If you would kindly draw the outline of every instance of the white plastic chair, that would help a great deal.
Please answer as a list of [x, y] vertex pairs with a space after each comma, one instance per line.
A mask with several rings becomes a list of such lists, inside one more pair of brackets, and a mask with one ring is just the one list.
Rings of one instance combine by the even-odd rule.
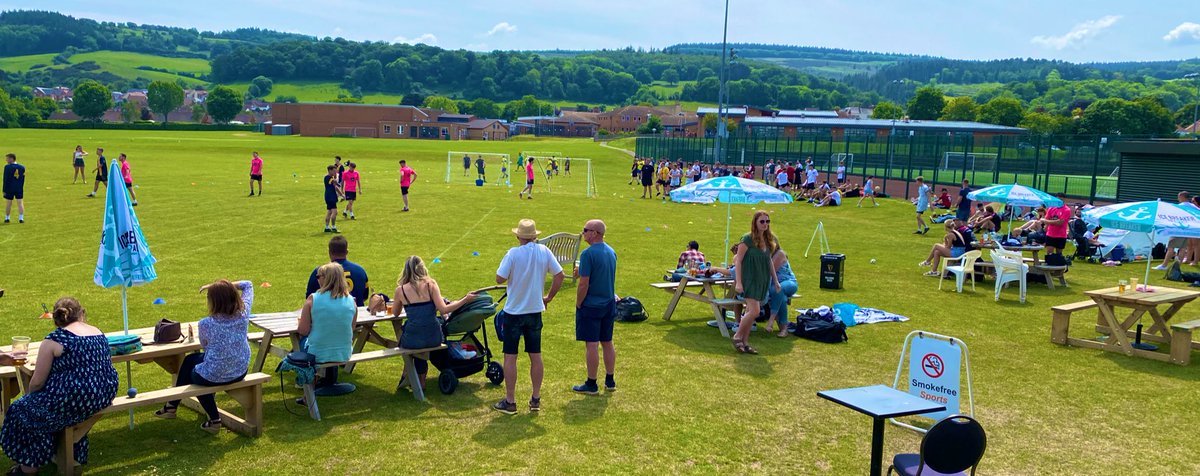
[[[955, 275], [957, 292], [962, 293], [965, 278], [969, 275], [972, 286], [972, 290], [975, 291], [975, 286], [974, 269], [975, 263], [982, 255], [981, 251], [974, 250], [965, 253], [957, 258], [951, 258], [943, 257], [941, 261], [941, 266], [942, 272], [939, 278], [939, 290], [941, 290], [946, 273], [951, 273]], [[959, 265], [950, 266], [951, 262], [957, 262]]]
[[1021, 304], [1025, 302], [1027, 283], [1026, 277], [1029, 267], [1023, 263], [1019, 255], [1014, 258], [1011, 253], [993, 250], [990, 255], [994, 265], [996, 273], [995, 286], [995, 300], [998, 301], [1000, 296], [1001, 291], [1006, 284], [1015, 281], [1019, 282], [1019, 296]]

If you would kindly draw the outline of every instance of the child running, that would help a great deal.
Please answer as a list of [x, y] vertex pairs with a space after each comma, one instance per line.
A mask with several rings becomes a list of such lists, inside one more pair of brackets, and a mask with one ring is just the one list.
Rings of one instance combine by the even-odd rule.
[[873, 205], [877, 207], [878, 205], [875, 199], [875, 193], [873, 180], [875, 176], [868, 176], [864, 184], [861, 197], [857, 204], [858, 207], [862, 207], [862, 201], [869, 197], [871, 200]]
[[73, 160], [74, 174], [72, 184], [76, 183], [76, 180], [82, 179], [84, 184], [86, 184], [85, 165], [84, 157], [89, 154], [85, 153], [81, 145], [77, 145], [73, 153]]
[[532, 194], [534, 179], [534, 167], [532, 157], [525, 164], [527, 182], [524, 188], [518, 195], [518, 199], [524, 198], [524, 194], [528, 192], [528, 199], [533, 199]]
[[105, 156], [103, 155], [104, 149], [102, 148], [96, 148], [97, 162], [97, 166], [95, 170], [94, 183], [94, 190], [86, 197], [94, 198], [100, 188], [100, 184], [103, 183], [107, 188], [108, 174], [108, 165]]
[[352, 220], [357, 219], [353, 208], [358, 194], [363, 189], [360, 175], [356, 170], [356, 164], [353, 162], [347, 162], [348, 170], [342, 174], [342, 183], [344, 191], [344, 196], [347, 203], [342, 215]]
[[323, 177], [324, 189], [324, 199], [326, 207], [325, 222], [325, 227], [324, 232], [330, 233], [339, 233], [336, 227], [337, 204], [339, 199], [343, 194], [341, 187], [337, 177], [338, 165], [329, 165], [327, 168], [327, 175]]
[[251, 197], [255, 196], [254, 187], [254, 183], [258, 181], [258, 195], [261, 196], [262, 192], [262, 170], [263, 162], [257, 151], [252, 153], [252, 157], [250, 169], [250, 180], [249, 184], [250, 188], [250, 192], [249, 196]]
[[132, 201], [130, 205], [136, 207], [138, 203], [131, 173], [131, 167], [127, 159], [126, 154], [121, 153], [118, 159], [120, 163], [120, 170], [126, 187], [130, 194]]

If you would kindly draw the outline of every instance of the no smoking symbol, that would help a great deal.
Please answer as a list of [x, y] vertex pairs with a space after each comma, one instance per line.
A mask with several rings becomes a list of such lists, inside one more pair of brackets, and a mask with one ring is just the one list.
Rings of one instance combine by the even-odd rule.
[[939, 378], [944, 372], [944, 364], [942, 360], [938, 355], [931, 353], [924, 355], [921, 363], [923, 372], [928, 376], [932, 378]]

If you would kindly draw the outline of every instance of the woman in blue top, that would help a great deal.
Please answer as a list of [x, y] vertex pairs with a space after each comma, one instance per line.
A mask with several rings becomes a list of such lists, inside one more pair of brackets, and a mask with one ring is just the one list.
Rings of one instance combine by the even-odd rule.
[[[56, 435], [66, 428], [82, 423], [96, 413], [112, 404], [118, 388], [118, 375], [112, 364], [107, 340], [101, 331], [86, 323], [86, 312], [75, 298], [65, 297], [56, 301], [52, 316], [56, 327], [39, 346], [34, 370], [25, 396], [12, 403], [5, 416], [0, 434], [0, 444], [8, 458], [17, 464], [6, 474], [37, 474], [38, 468], [50, 462], [56, 452]], [[75, 460], [84, 465], [88, 457], [88, 440], [86, 435], [74, 444]]]
[[[469, 293], [459, 300], [448, 302], [443, 299], [438, 283], [430, 277], [427, 268], [419, 256], [411, 256], [406, 259], [403, 271], [398, 280], [394, 298], [393, 315], [397, 317], [406, 312], [406, 319], [400, 339], [401, 347], [410, 348], [422, 348], [435, 347], [442, 344], [443, 336], [441, 329], [442, 319], [439, 315], [446, 316], [474, 298], [475, 294]], [[423, 359], [414, 359], [414, 363], [422, 390], [428, 369], [428, 362]], [[406, 367], [403, 375], [408, 376]]]
[[[182, 363], [175, 385], [180, 386], [188, 385], [217, 386], [240, 381], [245, 377], [252, 352], [246, 336], [253, 299], [253, 284], [249, 281], [239, 281], [235, 283], [222, 279], [201, 287], [200, 292], [207, 292], [208, 316], [198, 322], [200, 342], [204, 352], [198, 352], [187, 356]], [[213, 393], [197, 397], [208, 418], [201, 426], [203, 430], [216, 434], [223, 428]], [[174, 419], [180, 401], [175, 399], [153, 414], [159, 418]]]
[[[334, 261], [319, 267], [317, 271], [318, 291], [308, 297], [301, 311], [298, 329], [300, 335], [306, 337], [302, 345], [305, 351], [315, 356], [318, 363], [335, 362], [343, 362], [349, 359], [352, 353], [353, 331], [357, 317], [357, 309], [354, 298], [350, 294], [342, 266]], [[326, 376], [318, 381], [317, 387], [328, 387], [337, 382], [336, 367], [326, 368]]]
[[775, 321], [768, 320], [766, 332], [772, 332], [772, 322], [779, 322], [779, 330], [777, 337], [783, 338], [788, 336], [788, 300], [798, 289], [798, 284], [786, 254], [781, 248], [772, 255], [772, 263], [779, 285], [778, 289], [773, 287], [770, 289], [768, 305], [775, 318]]

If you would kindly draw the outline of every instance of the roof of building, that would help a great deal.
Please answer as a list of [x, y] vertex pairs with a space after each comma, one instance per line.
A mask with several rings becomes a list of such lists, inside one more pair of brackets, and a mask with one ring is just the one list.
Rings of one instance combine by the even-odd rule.
[[452, 119], [467, 120], [467, 121], [471, 120], [474, 116], [469, 114], [441, 114], [438, 118], [445, 118]]
[[801, 117], [824, 118], [835, 118], [840, 117], [836, 111], [810, 110], [779, 110], [776, 116], [783, 117]]
[[501, 121], [497, 119], [475, 119], [468, 122], [467, 125], [468, 129], [480, 129], [488, 127], [495, 123], [500, 123]]
[[744, 122], [749, 125], [772, 126], [821, 127], [830, 127], [856, 129], [888, 129], [894, 127], [899, 130], [937, 131], [948, 132], [982, 132], [1015, 133], [1025, 132], [1024, 128], [1010, 127], [976, 122], [958, 121], [896, 121], [881, 119], [818, 118], [804, 117], [748, 117]]
[[562, 117], [556, 116], [524, 116], [522, 117], [518, 117], [518, 120], [524, 122], [549, 122], [555, 124], [569, 124], [592, 125], [600, 125], [594, 121], [575, 116], [566, 116]]
[[629, 105], [603, 113], [600, 113], [601, 116], [614, 116], [618, 115], [637, 116], [644, 116], [649, 115], [662, 116], [671, 114], [655, 107], [636, 105]]
[[1186, 134], [1191, 134], [1200, 131], [1200, 121], [1198, 121], [1185, 127], [1181, 127], [1176, 130], [1177, 133]]
[[[724, 109], [726, 115], [747, 115], [747, 108], [743, 107], [730, 107], [726, 106]], [[718, 108], [714, 107], [702, 107], [697, 109], [697, 114], [701, 115], [706, 114], [718, 114]]]

